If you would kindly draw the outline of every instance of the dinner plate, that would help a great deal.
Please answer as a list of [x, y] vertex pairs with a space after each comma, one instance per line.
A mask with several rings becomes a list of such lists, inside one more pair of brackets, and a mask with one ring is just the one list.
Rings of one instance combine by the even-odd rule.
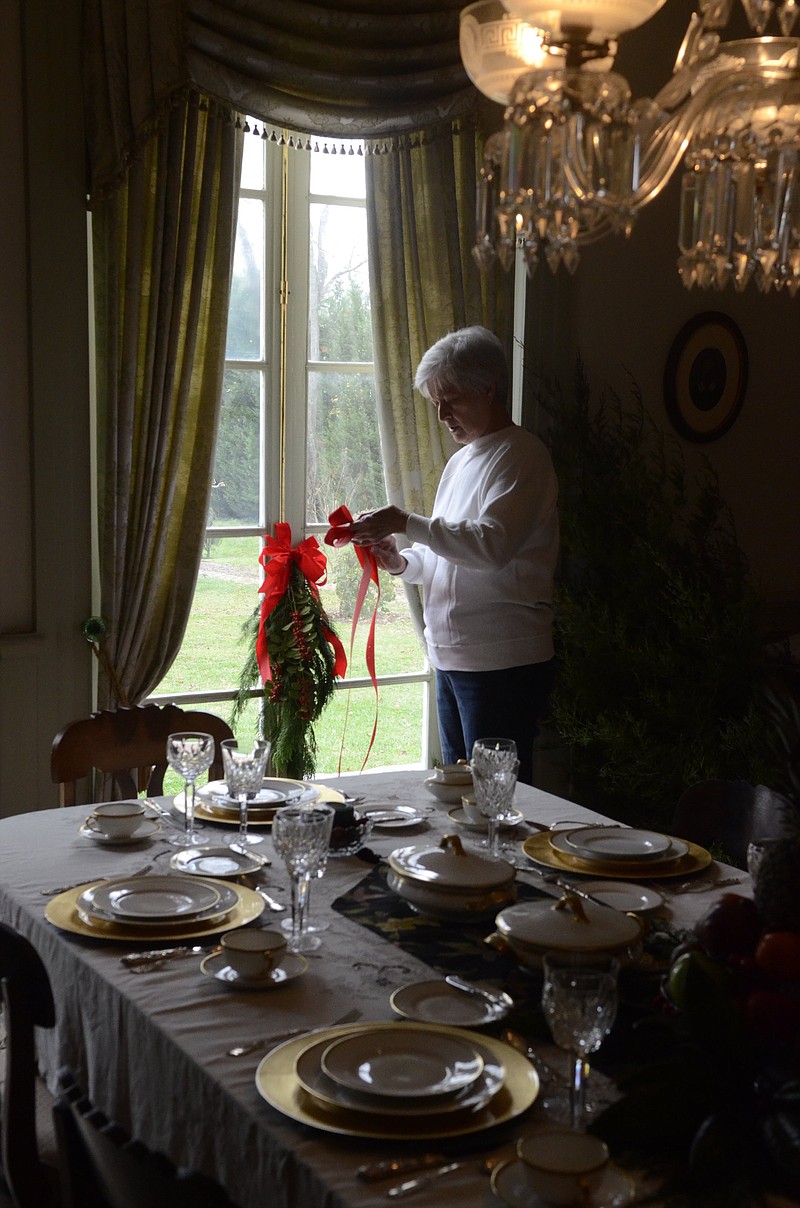
[[285, 953], [279, 962], [263, 977], [252, 978], [244, 977], [227, 964], [227, 957], [221, 952], [213, 952], [205, 957], [200, 964], [200, 969], [203, 974], [235, 989], [259, 991], [271, 990], [284, 985], [302, 975], [308, 969], [308, 962], [301, 954]]
[[661, 894], [654, 890], [638, 884], [608, 880], [581, 882], [580, 888], [591, 894], [598, 901], [619, 911], [627, 913], [640, 913], [655, 909], [662, 905], [664, 900]]
[[105, 882], [91, 894], [90, 907], [97, 907], [105, 914], [121, 920], [141, 922], [154, 920], [173, 921], [182, 917], [196, 917], [217, 906], [220, 901], [220, 890], [217, 885], [207, 880], [191, 879], [179, 875], [141, 876], [117, 879]]
[[401, 805], [397, 806], [369, 805], [358, 804], [357, 808], [360, 814], [364, 814], [372, 819], [374, 830], [400, 830], [418, 825], [427, 821], [423, 813], [411, 806]]
[[651, 869], [667, 867], [687, 854], [688, 842], [677, 838], [670, 838], [667, 850], [662, 854], [642, 860], [601, 858], [595, 856], [587, 858], [574, 851], [568, 841], [566, 832], [549, 832], [549, 843], [555, 850], [568, 857], [580, 859], [582, 863], [591, 868], [601, 866], [605, 869], [619, 869], [626, 872], [635, 868], [641, 870], [640, 875], [648, 875]]
[[115, 914], [97, 903], [97, 894], [102, 891], [106, 883], [101, 881], [97, 889], [90, 887], [78, 898], [76, 906], [82, 918], [91, 923], [94, 919], [117, 925], [128, 930], [132, 927], [146, 930], [181, 927], [190, 923], [207, 924], [223, 919], [236, 906], [238, 899], [235, 886], [219, 882], [219, 894], [216, 901], [195, 914], [151, 918], [143, 917], [130, 918]]
[[[309, 1042], [308, 1035], [293, 1038], [276, 1047], [263, 1057], [255, 1073], [256, 1089], [264, 1100], [290, 1119], [332, 1134], [384, 1140], [429, 1140], [463, 1136], [483, 1131], [517, 1118], [533, 1104], [539, 1092], [539, 1079], [531, 1063], [520, 1053], [492, 1037], [441, 1027], [439, 1032], [468, 1038], [472, 1043], [488, 1050], [507, 1070], [503, 1085], [484, 1107], [473, 1113], [442, 1113], [431, 1118], [419, 1113], [409, 1116], [383, 1116], [324, 1103], [313, 1096], [301, 1085], [296, 1072], [297, 1059]], [[334, 1026], [314, 1034], [313, 1040], [330, 1041], [344, 1035], [376, 1030], [376, 1024]], [[424, 1029], [430, 1031], [431, 1026], [408, 1022], [401, 1026], [406, 1029]], [[387, 1029], [397, 1024], [385, 1024]]]
[[81, 894], [105, 883], [98, 881], [70, 889], [52, 898], [45, 907], [45, 918], [53, 925], [62, 930], [85, 937], [130, 943], [138, 939], [150, 943], [161, 938], [172, 941], [212, 936], [252, 922], [263, 914], [266, 904], [260, 894], [243, 886], [220, 883], [221, 888], [234, 890], [237, 900], [236, 904], [221, 920], [215, 917], [204, 922], [188, 919], [179, 924], [147, 925], [136, 922], [128, 924], [117, 921], [81, 916], [76, 905]]
[[232, 878], [263, 869], [264, 861], [260, 856], [238, 851], [231, 847], [221, 847], [207, 848], [185, 848], [175, 853], [170, 859], [170, 866], [179, 872], [192, 875], [219, 878]]
[[327, 1104], [385, 1116], [413, 1116], [423, 1112], [429, 1117], [444, 1113], [478, 1111], [502, 1088], [505, 1072], [502, 1063], [487, 1049], [483, 1048], [480, 1053], [483, 1063], [482, 1073], [473, 1084], [452, 1095], [430, 1099], [401, 1100], [395, 1097], [386, 1099], [373, 1095], [366, 1096], [359, 1092], [340, 1085], [328, 1077], [322, 1068], [321, 1061], [329, 1042], [323, 1039], [312, 1043], [298, 1055], [296, 1066], [297, 1076], [302, 1086], [317, 1099]]
[[[492, 1173], [491, 1182], [492, 1189], [499, 1199], [511, 1208], [549, 1208], [550, 1201], [545, 1201], [531, 1189], [525, 1163], [519, 1159], [514, 1159], [496, 1166]], [[604, 1172], [598, 1186], [587, 1192], [580, 1202], [587, 1208], [624, 1208], [632, 1202], [636, 1193], [635, 1185], [628, 1175], [615, 1166], [609, 1166]]]
[[[459, 826], [472, 831], [484, 834], [488, 832], [488, 822], [484, 819], [479, 822], [471, 820], [461, 806], [448, 811], [448, 817]], [[523, 813], [518, 810], [513, 810], [500, 821], [500, 829], [515, 828], [523, 819]]]
[[552, 844], [552, 832], [542, 832], [528, 837], [522, 843], [523, 850], [530, 859], [546, 867], [571, 872], [584, 873], [590, 876], [637, 880], [642, 878], [657, 879], [686, 876], [707, 867], [712, 861], [712, 857], [707, 850], [694, 843], [674, 840], [687, 848], [686, 853], [668, 861], [622, 862], [587, 861], [566, 851], [560, 850]]
[[477, 1050], [460, 1036], [444, 1036], [436, 1032], [409, 1032], [404, 1025], [390, 1025], [390, 1031], [383, 1027], [374, 1031], [335, 1040], [324, 1049], [320, 1063], [325, 1074], [337, 1084], [365, 1095], [406, 1099], [450, 1095], [471, 1085], [481, 1076], [484, 1062]]
[[[208, 789], [225, 785], [225, 781], [214, 781], [197, 789], [195, 809], [195, 817], [199, 820], [229, 827], [238, 823], [239, 814], [238, 802], [235, 808], [215, 805], [213, 796], [206, 796]], [[310, 800], [340, 803], [344, 801], [343, 794], [324, 785], [317, 786], [300, 781], [269, 778], [268, 785], [282, 784], [292, 786], [300, 786], [312, 791], [314, 795]], [[280, 805], [264, 806], [262, 810], [248, 810], [248, 828], [271, 827], [275, 811]], [[185, 814], [185, 796], [182, 791], [173, 798], [173, 806], [178, 814]]]
[[124, 846], [141, 842], [150, 838], [160, 830], [160, 825], [157, 820], [148, 817], [143, 819], [133, 833], [128, 836], [111, 836], [100, 830], [90, 817], [79, 827], [79, 834], [100, 844], [114, 846]]
[[469, 1027], [478, 1027], [498, 1020], [506, 1014], [506, 1010], [492, 1005], [478, 995], [469, 994], [450, 985], [440, 978], [411, 984], [394, 991], [390, 998], [390, 1003], [394, 1011], [405, 1018], [419, 1022]]
[[610, 861], [635, 860], [640, 862], [645, 860], [670, 858], [674, 851], [672, 838], [656, 832], [621, 826], [586, 826], [560, 832], [569, 851], [584, 859]]
[[[254, 808], [318, 800], [320, 793], [319, 788], [307, 782], [286, 778], [266, 777], [262, 782], [262, 786], [253, 797], [248, 797], [248, 808]], [[201, 799], [225, 806], [238, 813], [239, 807], [238, 799], [230, 795], [225, 779], [209, 782], [197, 790], [197, 794]]]

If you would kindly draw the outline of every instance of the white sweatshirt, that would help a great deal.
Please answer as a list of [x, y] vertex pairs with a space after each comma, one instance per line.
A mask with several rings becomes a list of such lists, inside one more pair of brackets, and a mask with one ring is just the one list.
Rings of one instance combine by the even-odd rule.
[[552, 625], [553, 578], [558, 549], [557, 483], [549, 452], [539, 438], [515, 425], [484, 436], [459, 449], [447, 463], [438, 488], [431, 519], [411, 513], [405, 530], [414, 545], [401, 551], [408, 564], [401, 577], [408, 582], [422, 583], [426, 641], [432, 666], [445, 670], [498, 670], [547, 660], [553, 656]]

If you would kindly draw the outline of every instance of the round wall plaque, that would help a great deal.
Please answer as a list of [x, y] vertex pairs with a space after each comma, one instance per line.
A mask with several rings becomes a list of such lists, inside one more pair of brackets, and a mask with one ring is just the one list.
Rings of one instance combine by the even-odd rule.
[[747, 385], [748, 361], [746, 345], [739, 327], [726, 315], [716, 312], [704, 312], [689, 320], [679, 332], [669, 352], [664, 373], [664, 394], [667, 413], [672, 424], [683, 437], [696, 442], [707, 442], [718, 438], [732, 426], [742, 406]]

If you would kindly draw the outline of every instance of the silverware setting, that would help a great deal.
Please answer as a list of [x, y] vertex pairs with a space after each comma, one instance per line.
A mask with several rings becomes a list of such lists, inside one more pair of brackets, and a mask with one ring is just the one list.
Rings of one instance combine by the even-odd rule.
[[439, 1167], [447, 1163], [446, 1155], [438, 1153], [427, 1153], [408, 1157], [382, 1160], [360, 1166], [356, 1169], [356, 1176], [364, 1182], [377, 1182], [384, 1179]]
[[[147, 798], [143, 800], [144, 806], [155, 813], [159, 819], [178, 830], [184, 830], [184, 822], [176, 817], [170, 809], [156, 802], [153, 799]], [[195, 820], [194, 825], [194, 829], [199, 831], [204, 829], [203, 824], [199, 823]]]
[[690, 880], [674, 885], [666, 884], [662, 881], [646, 882], [665, 896], [674, 896], [692, 893], [701, 893], [710, 892], [717, 889], [726, 888], [741, 884], [745, 881], [745, 877], [732, 877], [716, 880]]
[[[386, 1192], [387, 1198], [402, 1198], [415, 1193], [426, 1188], [441, 1177], [462, 1168], [473, 1165], [474, 1158], [452, 1160], [432, 1169], [428, 1169], [425, 1173], [388, 1188]], [[490, 1174], [501, 1159], [495, 1156], [485, 1158], [479, 1161], [478, 1168], [483, 1174]]]
[[[302, 1026], [292, 1028], [260, 1038], [255, 1041], [234, 1046], [227, 1051], [228, 1055], [234, 1057], [241, 1057], [259, 1050], [266, 1050], [273, 1047], [283, 1041], [304, 1033], [310, 1033], [319, 1029], [310, 1029]], [[351, 1009], [327, 1026], [333, 1027], [357, 1021], [361, 1016], [361, 1011], [357, 1009]]]
[[508, 1029], [501, 1034], [501, 1040], [528, 1058], [540, 1076], [559, 1081], [561, 1077], [527, 1041], [519, 1032]]
[[286, 911], [286, 905], [281, 903], [271, 896], [266, 889], [261, 886], [255, 886], [254, 889], [262, 898], [270, 910], [277, 913]]
[[131, 971], [137, 973], [154, 971], [162, 967], [166, 962], [176, 959], [180, 959], [199, 954], [210, 950], [201, 945], [194, 945], [127, 953], [120, 958], [120, 963]]

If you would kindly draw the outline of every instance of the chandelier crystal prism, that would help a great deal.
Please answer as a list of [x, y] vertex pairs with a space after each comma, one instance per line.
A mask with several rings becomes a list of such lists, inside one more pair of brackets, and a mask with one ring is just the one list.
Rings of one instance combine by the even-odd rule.
[[[665, 0], [479, 0], [461, 11], [460, 54], [470, 78], [485, 95], [506, 105], [502, 129], [487, 139], [478, 187], [476, 260], [485, 269], [497, 260], [508, 269], [521, 247], [530, 274], [543, 259], [555, 273], [561, 264], [574, 273], [584, 245], [611, 232], [630, 235], [639, 209], [655, 199], [682, 164], [678, 271], [686, 287], [744, 290], [751, 281], [764, 292], [786, 288], [793, 297], [800, 287], [800, 39], [790, 36], [800, 10], [799, 0], [741, 0], [754, 38], [724, 42], [719, 34], [728, 24], [733, 0], [702, 0], [692, 15], [670, 78], [654, 98], [633, 99], [626, 79], [612, 70], [619, 37], [653, 16]], [[781, 36], [764, 35], [774, 11]]]

